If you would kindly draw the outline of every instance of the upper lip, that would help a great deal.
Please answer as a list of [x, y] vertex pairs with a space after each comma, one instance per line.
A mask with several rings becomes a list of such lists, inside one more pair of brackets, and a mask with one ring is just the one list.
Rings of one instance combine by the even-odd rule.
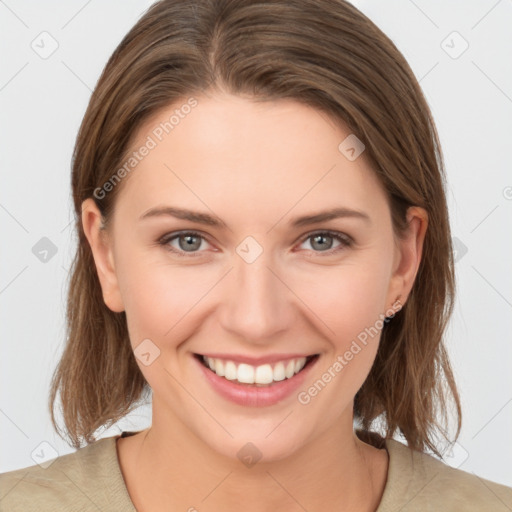
[[304, 357], [307, 358], [318, 354], [298, 354], [300, 353], [292, 354], [289, 353], [285, 354], [274, 354], [258, 357], [254, 357], [237, 354], [215, 353], [206, 353], [204, 354], [196, 354], [200, 356], [205, 356], [209, 358], [228, 360], [233, 362], [249, 364], [249, 365], [256, 366], [273, 363], [281, 361], [287, 361], [291, 359], [296, 359]]

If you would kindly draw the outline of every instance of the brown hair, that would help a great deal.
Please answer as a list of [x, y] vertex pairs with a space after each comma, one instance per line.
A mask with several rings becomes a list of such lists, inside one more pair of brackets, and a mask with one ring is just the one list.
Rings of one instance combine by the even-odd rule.
[[128, 336], [125, 312], [115, 313], [105, 305], [92, 254], [81, 224], [81, 205], [86, 198], [92, 197], [107, 223], [123, 182], [101, 197], [93, 192], [105, 184], [122, 163], [139, 126], [153, 114], [185, 97], [216, 89], [251, 97], [256, 101], [272, 101], [286, 98], [307, 104], [344, 123], [366, 146], [365, 155], [387, 193], [396, 237], [404, 233], [407, 207], [415, 205], [425, 208], [429, 217], [422, 258], [413, 288], [404, 307], [383, 327], [379, 349], [369, 375], [355, 397], [354, 417], [370, 437], [373, 420], [384, 419], [386, 439], [399, 432], [412, 449], [440, 454], [434, 438], [440, 431], [446, 439], [448, 396], [454, 399], [458, 438], [461, 427], [461, 405], [442, 336], [453, 309], [455, 288], [454, 265], [445, 189], [445, 171], [438, 136], [427, 102], [411, 69], [391, 40], [370, 20], [345, 0], [191, 0], [162, 0], [152, 5], [123, 39], [110, 58], [94, 90], [78, 134], [73, 156], [72, 186], [79, 245], [73, 262], [67, 305], [67, 339], [63, 354], [53, 376], [49, 401], [52, 422], [57, 432], [64, 438], [54, 416], [55, 395], [60, 392], [63, 418], [70, 444], [78, 449], [83, 441], [91, 443], [98, 428], [112, 425], [133, 409], [149, 387], [137, 365]]

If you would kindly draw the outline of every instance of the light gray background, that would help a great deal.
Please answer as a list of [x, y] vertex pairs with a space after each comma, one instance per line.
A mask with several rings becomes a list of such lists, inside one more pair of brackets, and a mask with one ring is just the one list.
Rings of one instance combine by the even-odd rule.
[[[52, 430], [47, 409], [49, 380], [63, 347], [67, 277], [75, 242], [71, 228], [70, 163], [75, 138], [92, 90], [110, 54], [152, 1], [24, 1], [0, 0], [0, 48], [1, 164], [0, 212], [1, 230], [0, 301], [2, 355], [0, 359], [0, 472], [28, 466], [73, 451]], [[448, 462], [454, 466], [497, 482], [512, 486], [512, 374], [511, 369], [512, 257], [511, 217], [512, 201], [511, 144], [512, 128], [512, 0], [462, 2], [394, 0], [353, 1], [367, 15], [394, 41], [411, 65], [428, 99], [441, 137], [448, 172], [450, 217], [457, 250], [458, 303], [448, 331], [448, 345], [463, 403], [463, 430]], [[116, 435], [120, 430], [141, 429], [151, 424], [150, 407], [146, 405], [101, 436]], [[31, 250], [45, 236], [56, 246], [58, 252], [43, 263]], [[32, 47], [51, 49], [51, 37], [59, 44], [55, 52], [43, 60]]]

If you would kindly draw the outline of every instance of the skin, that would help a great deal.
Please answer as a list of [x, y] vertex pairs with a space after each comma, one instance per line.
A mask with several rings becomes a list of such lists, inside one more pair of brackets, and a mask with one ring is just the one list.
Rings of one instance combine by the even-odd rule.
[[[390, 209], [383, 189], [362, 153], [354, 162], [347, 159], [337, 147], [351, 132], [315, 109], [291, 100], [257, 103], [248, 98], [219, 93], [197, 97], [199, 103], [124, 179], [108, 229], [100, 231], [100, 214], [91, 198], [83, 202], [83, 228], [91, 246], [106, 305], [114, 312], [125, 311], [133, 349], [149, 337], [161, 353], [148, 367], [136, 359], [153, 392], [152, 426], [136, 435], [117, 440], [119, 461], [131, 499], [138, 510], [239, 510], [242, 503], [245, 511], [300, 510], [372, 511], [378, 507], [387, 479], [388, 453], [358, 440], [353, 427], [353, 399], [371, 369], [378, 347], [380, 332], [306, 405], [299, 404], [296, 393], [276, 405], [260, 408], [236, 405], [219, 396], [202, 377], [191, 354], [213, 352], [259, 356], [278, 353], [321, 354], [301, 391], [312, 385], [350, 346], [359, 333], [380, 319], [398, 298], [405, 305], [418, 269], [427, 223], [426, 211], [416, 207], [408, 209], [409, 232], [403, 241], [393, 238]], [[138, 220], [148, 209], [166, 204], [219, 216], [230, 228], [212, 227], [167, 216]], [[342, 206], [366, 212], [370, 222], [348, 216], [294, 229], [290, 223], [295, 217]], [[206, 238], [194, 247], [196, 258], [186, 251], [186, 240], [176, 238], [167, 244], [186, 255], [180, 258], [156, 242], [164, 235], [182, 230], [196, 230]], [[158, 123], [167, 119], [182, 101], [159, 112], [139, 128], [132, 148], [139, 148]], [[264, 249], [261, 255], [250, 265], [236, 253], [236, 247], [249, 235]], [[245, 467], [235, 454], [250, 440], [263, 456], [253, 467]], [[349, 247], [328, 236], [320, 249], [311, 234], [326, 229], [349, 235], [355, 243]]]

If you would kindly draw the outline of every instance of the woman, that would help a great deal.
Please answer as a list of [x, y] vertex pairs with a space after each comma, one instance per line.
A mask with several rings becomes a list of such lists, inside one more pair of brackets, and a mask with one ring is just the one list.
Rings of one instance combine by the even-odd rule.
[[[76, 142], [72, 182], [79, 242], [68, 295], [68, 341], [52, 383], [50, 405], [55, 428], [79, 451], [55, 459], [47, 468], [33, 467], [1, 474], [3, 510], [292, 510], [508, 510], [512, 505], [512, 489], [445, 465], [426, 452], [442, 456], [437, 438], [446, 435], [450, 413], [457, 419], [456, 441], [461, 427], [461, 405], [442, 337], [453, 307], [455, 285], [442, 156], [433, 119], [414, 75], [392, 42], [351, 4], [338, 0], [252, 2], [237, 0], [179, 2], [164, 0], [153, 5], [127, 35], [109, 60], [92, 96]], [[153, 405], [151, 428], [95, 441], [95, 432], [125, 416], [150, 391]], [[61, 430], [52, 414], [59, 392], [65, 428]], [[392, 438], [401, 434], [408, 446]]]

